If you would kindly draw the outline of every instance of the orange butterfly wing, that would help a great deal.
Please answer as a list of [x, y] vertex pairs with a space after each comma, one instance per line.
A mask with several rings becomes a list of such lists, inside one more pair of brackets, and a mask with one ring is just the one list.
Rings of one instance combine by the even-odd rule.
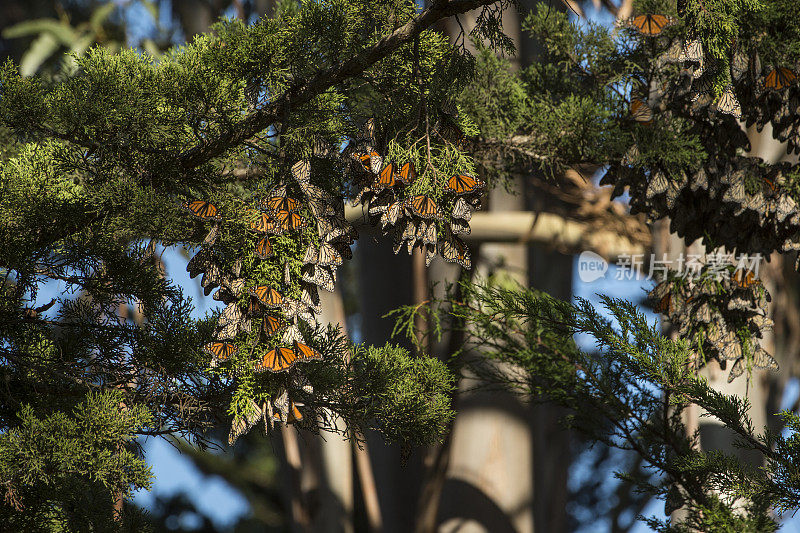
[[279, 347], [269, 351], [268, 353], [264, 355], [261, 362], [256, 365], [256, 370], [259, 371], [267, 370], [273, 372], [282, 372], [290, 369], [297, 363], [296, 358], [293, 350], [286, 347]]
[[262, 326], [262, 330], [265, 335], [269, 336], [273, 335], [282, 329], [286, 326], [286, 322], [276, 317], [271, 315], [266, 315], [264, 319]]
[[437, 205], [428, 195], [418, 195], [411, 198], [410, 205], [413, 213], [422, 218], [430, 219], [431, 218], [440, 218], [440, 213]]
[[273, 249], [268, 237], [264, 236], [257, 242], [256, 247], [256, 253], [260, 259], [266, 259], [274, 255]]
[[658, 14], [647, 14], [635, 17], [631, 20], [631, 24], [642, 34], [646, 36], [653, 37], [659, 35], [663, 30], [665, 28], [673, 23], [674, 19], [670, 16]]
[[294, 212], [298, 210], [300, 206], [300, 202], [294, 198], [277, 196], [273, 196], [266, 200], [264, 204], [266, 208], [272, 211], [287, 211]]
[[485, 184], [481, 181], [471, 176], [457, 174], [449, 178], [447, 187], [449, 191], [457, 195], [469, 194], [477, 191], [482, 188]]
[[402, 166], [398, 176], [397, 180], [407, 185], [411, 185], [415, 181], [417, 177], [417, 173], [413, 162], [409, 161]]
[[268, 307], [279, 307], [283, 302], [283, 297], [279, 292], [266, 285], [257, 286], [251, 289], [251, 293], [255, 296]]
[[306, 222], [304, 218], [298, 214], [290, 211], [283, 210], [275, 212], [276, 219], [283, 231], [295, 231], [303, 228], [306, 226]]
[[233, 344], [228, 342], [212, 342], [204, 345], [203, 349], [208, 353], [210, 353], [217, 361], [224, 361], [228, 359], [237, 351], [237, 347]]
[[296, 358], [299, 361], [322, 360], [322, 355], [318, 351], [304, 344], [294, 341], [294, 350]]
[[381, 170], [377, 178], [371, 187], [376, 190], [381, 190], [387, 188], [393, 187], [396, 185], [395, 174], [395, 167], [393, 163], [389, 163]]
[[209, 202], [201, 200], [195, 200], [184, 204], [184, 207], [190, 211], [195, 216], [204, 220], [213, 219], [220, 219], [219, 212], [216, 206]]

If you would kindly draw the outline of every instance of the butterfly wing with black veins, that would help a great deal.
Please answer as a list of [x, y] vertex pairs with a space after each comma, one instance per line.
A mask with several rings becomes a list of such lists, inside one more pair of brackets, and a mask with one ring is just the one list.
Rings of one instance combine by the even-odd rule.
[[207, 270], [211, 264], [217, 264], [213, 257], [211, 250], [207, 248], [202, 248], [188, 263], [186, 269], [192, 279], [201, 273]]
[[756, 368], [777, 371], [779, 370], [779, 366], [776, 360], [767, 352], [762, 348], [758, 346], [753, 356], [753, 366]]
[[315, 265], [308, 265], [303, 268], [302, 279], [308, 283], [312, 283], [329, 292], [334, 292], [335, 288], [335, 278], [326, 267]]
[[296, 325], [290, 325], [284, 329], [281, 338], [281, 342], [285, 344], [292, 345], [295, 341], [300, 342], [304, 341], [303, 337], [299, 329]]
[[201, 286], [203, 289], [205, 295], [208, 296], [219, 284], [221, 280], [221, 272], [219, 266], [214, 262], [210, 262], [207, 267], [201, 279]]
[[319, 251], [317, 247], [313, 244], [309, 244], [305, 252], [302, 262], [305, 264], [317, 264], [319, 260]]
[[233, 445], [238, 438], [250, 431], [263, 417], [263, 408], [258, 406], [253, 400], [249, 400], [248, 405], [248, 409], [246, 413], [240, 416], [234, 417], [228, 437], [228, 441], [229, 445]]
[[316, 284], [304, 283], [301, 292], [300, 301], [307, 306], [317, 312], [321, 312], [320, 303], [320, 299]]

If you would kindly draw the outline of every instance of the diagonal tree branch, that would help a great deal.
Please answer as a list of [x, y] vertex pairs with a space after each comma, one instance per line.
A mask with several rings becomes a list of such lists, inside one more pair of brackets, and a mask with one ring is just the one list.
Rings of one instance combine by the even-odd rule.
[[266, 128], [281, 117], [290, 109], [306, 103], [335, 85], [364, 71], [371, 65], [384, 58], [442, 19], [495, 3], [500, 0], [441, 0], [435, 2], [416, 17], [376, 43], [343, 63], [324, 70], [308, 79], [298, 81], [271, 104], [258, 110], [231, 129], [201, 145], [193, 147], [179, 156], [181, 165], [187, 169], [195, 167], [220, 155], [231, 147], [239, 144]]

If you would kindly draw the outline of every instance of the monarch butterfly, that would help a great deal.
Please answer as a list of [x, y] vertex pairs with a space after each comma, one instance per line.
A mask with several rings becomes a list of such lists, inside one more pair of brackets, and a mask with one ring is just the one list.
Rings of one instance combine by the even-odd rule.
[[221, 217], [216, 206], [209, 202], [201, 200], [195, 200], [183, 204], [184, 208], [190, 211], [195, 216], [204, 220], [221, 220]]
[[392, 226], [396, 224], [401, 213], [403, 204], [400, 200], [391, 204], [387, 210], [383, 213], [380, 220], [382, 228], [386, 228], [388, 226]]
[[319, 236], [322, 240], [330, 242], [338, 239], [342, 237], [346, 237], [350, 240], [358, 239], [358, 232], [349, 224], [345, 218], [338, 216], [323, 218], [318, 220], [318, 230]]
[[291, 171], [292, 175], [297, 182], [301, 185], [307, 183], [310, 179], [310, 162], [307, 160], [301, 160], [296, 163], [291, 167]]
[[338, 266], [344, 263], [342, 256], [334, 245], [323, 240], [320, 244], [317, 261], [317, 265], [322, 266]]
[[738, 358], [734, 363], [731, 368], [729, 375], [726, 382], [731, 383], [735, 379], [743, 374], [745, 369], [744, 360], [743, 358]]
[[245, 434], [257, 424], [259, 420], [263, 418], [265, 407], [259, 407], [253, 400], [249, 400], [249, 408], [247, 412], [244, 416], [235, 416], [232, 422], [228, 437], [228, 441], [229, 445], [233, 445], [238, 438]]
[[763, 348], [759, 347], [753, 355], [753, 366], [757, 368], [773, 370], [775, 371], [779, 370], [779, 366], [776, 360], [767, 352]]
[[630, 113], [633, 117], [635, 121], [644, 125], [648, 125], [652, 124], [653, 116], [652, 110], [646, 102], [637, 98], [631, 99], [630, 108]]
[[201, 286], [203, 289], [206, 296], [219, 285], [222, 279], [220, 268], [215, 262], [208, 265], [208, 266], [201, 279]]
[[678, 60], [684, 62], [693, 62], [697, 63], [703, 61], [704, 55], [702, 43], [699, 39], [694, 39], [684, 43], [680, 55], [678, 56]]
[[438, 206], [428, 195], [417, 195], [408, 200], [408, 204], [412, 212], [412, 213], [422, 218], [429, 219], [434, 218], [439, 219], [441, 216]]
[[312, 266], [313, 274], [308, 272], [303, 272], [302, 279], [308, 283], [312, 283], [330, 292], [334, 292], [335, 288], [335, 280], [333, 274], [329, 273], [328, 270], [320, 266]]
[[654, 311], [658, 313], [665, 314], [669, 315], [672, 314], [673, 308], [672, 301], [672, 297], [671, 293], [667, 293], [667, 294], [660, 298], [658, 302], [654, 306]]
[[291, 319], [298, 318], [304, 321], [309, 327], [314, 328], [317, 324], [314, 316], [305, 305], [298, 301], [289, 298], [285, 298], [283, 303], [281, 306], [281, 311], [283, 312], [287, 319]]
[[362, 165], [365, 170], [374, 174], [376, 174], [381, 170], [383, 159], [375, 150], [371, 150], [366, 153], [358, 154], [354, 154], [354, 156]]
[[209, 232], [204, 239], [201, 245], [204, 248], [209, 248], [213, 246], [216, 242], [219, 235], [220, 229], [219, 225], [215, 223], [211, 228]]
[[416, 239], [417, 229], [417, 224], [412, 220], [408, 220], [402, 234], [401, 238], [403, 241]]
[[737, 285], [743, 288], [748, 288], [760, 284], [760, 281], [752, 270], [745, 270], [741, 268], [735, 271], [733, 278]]
[[210, 249], [204, 248], [199, 251], [188, 263], [186, 269], [192, 279], [209, 268], [212, 264], [216, 264]]
[[218, 340], [224, 338], [233, 338], [238, 332], [240, 328], [245, 331], [250, 331], [250, 321], [245, 318], [237, 303], [229, 303], [218, 318], [218, 324], [222, 331], [221, 335], [218, 336]]
[[791, 69], [784, 67], [779, 67], [770, 71], [764, 78], [764, 85], [766, 89], [774, 90], [776, 91], [781, 90], [796, 82], [797, 78], [796, 74]]
[[268, 307], [274, 308], [280, 306], [283, 302], [283, 296], [277, 291], [266, 285], [258, 286], [251, 289], [251, 294], [257, 298]]
[[396, 186], [397, 182], [395, 178], [395, 167], [394, 163], [389, 163], [382, 169], [371, 186], [371, 189], [377, 192], [387, 188], [391, 188]]
[[259, 300], [255, 299], [251, 299], [248, 304], [248, 309], [247, 311], [250, 316], [257, 316], [255, 317], [262, 316], [266, 312], [266, 308]]
[[279, 347], [271, 350], [264, 355], [261, 361], [256, 364], [254, 370], [258, 372], [267, 370], [271, 372], [281, 372], [291, 369], [298, 361], [293, 350], [287, 347]]
[[299, 329], [296, 325], [290, 325], [284, 332], [282, 336], [281, 341], [286, 344], [291, 344], [298, 340], [304, 340]]
[[278, 234], [283, 232], [281, 226], [266, 213], [262, 213], [256, 222], [251, 223], [251, 229], [260, 233], [267, 233]]
[[[300, 421], [303, 419], [303, 415], [299, 410], [297, 406], [294, 402], [290, 402], [290, 406], [285, 418], [285, 423], [288, 424]], [[277, 422], [284, 422], [282, 411], [275, 411], [272, 415], [273, 420]]]
[[262, 260], [274, 256], [273, 248], [269, 240], [268, 236], [264, 236], [257, 242], [255, 251], [257, 256]]
[[389, 189], [386, 194], [380, 195], [370, 200], [368, 212], [370, 216], [374, 217], [387, 211], [389, 207], [395, 200], [394, 193]]
[[471, 260], [468, 248], [461, 240], [456, 237], [453, 237], [442, 241], [441, 250], [441, 254], [445, 261], [457, 263], [466, 269], [471, 269]]
[[450, 230], [453, 235], [466, 234], [471, 234], [471, 229], [469, 225], [466, 221], [459, 219], [455, 218], [450, 221]]
[[294, 341], [294, 350], [297, 358], [302, 361], [318, 360], [322, 360], [322, 355], [316, 350], [304, 344]]
[[665, 28], [673, 24], [676, 20], [672, 17], [667, 15], [657, 14], [646, 14], [633, 17], [628, 20], [629, 25], [636, 29], [641, 34], [650, 37], [658, 36]]
[[262, 322], [262, 332], [265, 336], [270, 337], [281, 330], [286, 327], [287, 323], [279, 318], [271, 315], [266, 315]]
[[301, 189], [308, 199], [310, 208], [315, 217], [334, 215], [336, 212], [333, 206], [333, 200], [324, 190], [319, 187], [310, 184], [301, 185]]
[[436, 234], [437, 236], [437, 227], [435, 222], [433, 221], [428, 223], [422, 222], [419, 227], [417, 234], [417, 239], [427, 244], [435, 244], [437, 241]]
[[334, 242], [333, 245], [336, 250], [343, 259], [348, 261], [353, 258], [353, 254], [349, 244], [342, 242]]
[[414, 163], [411, 161], [404, 163], [396, 177], [397, 180], [405, 185], [411, 185], [417, 179], [417, 174]]
[[282, 210], [280, 211], [275, 211], [274, 216], [282, 232], [291, 231], [296, 231], [306, 227], [307, 223], [303, 217], [296, 213], [289, 211]]
[[320, 303], [320, 298], [317, 289], [316, 285], [312, 284], [305, 284], [301, 292], [300, 301], [309, 307], [318, 310]]
[[236, 353], [237, 349], [236, 345], [229, 342], [223, 342], [212, 342], [203, 346], [204, 351], [212, 355], [212, 366], [216, 366], [220, 362], [228, 360], [232, 355]]
[[646, 195], [647, 199], [651, 199], [656, 196], [664, 193], [668, 190], [670, 182], [664, 173], [659, 171], [652, 172], [652, 174], [646, 190]]
[[300, 206], [300, 202], [294, 198], [283, 196], [273, 196], [261, 201], [264, 208], [272, 212], [282, 211], [297, 212]]
[[447, 184], [447, 191], [456, 195], [463, 195], [476, 192], [484, 187], [485, 183], [471, 176], [457, 174], [449, 178]]
[[727, 360], [735, 360], [742, 357], [742, 347], [739, 340], [734, 333], [728, 332], [719, 344], [718, 350], [721, 358]]
[[245, 282], [244, 278], [236, 278], [227, 283], [223, 283], [229, 291], [230, 290], [235, 296], [239, 296], [243, 293], [245, 286]]
[[729, 85], [718, 99], [715, 104], [719, 112], [730, 115], [737, 119], [741, 119], [741, 107], [731, 87]]
[[319, 250], [313, 244], [309, 244], [304, 255], [302, 262], [305, 264], [316, 264], [318, 260], [319, 254]]
[[455, 203], [453, 209], [452, 214], [453, 218], [460, 219], [467, 221], [471, 220], [471, 210], [468, 203], [462, 198], [458, 198]]

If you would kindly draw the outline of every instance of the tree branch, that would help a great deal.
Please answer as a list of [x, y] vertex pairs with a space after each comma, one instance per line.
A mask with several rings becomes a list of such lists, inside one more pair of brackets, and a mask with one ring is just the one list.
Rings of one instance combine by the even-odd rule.
[[290, 109], [308, 102], [340, 82], [359, 74], [378, 61], [384, 58], [442, 19], [495, 3], [500, 0], [441, 0], [435, 2], [418, 16], [368, 48], [341, 64], [324, 70], [309, 79], [299, 80], [271, 104], [258, 110], [231, 129], [201, 145], [193, 147], [179, 156], [180, 164], [187, 169], [195, 167], [220, 155], [230, 148], [255, 135], [286, 114]]

